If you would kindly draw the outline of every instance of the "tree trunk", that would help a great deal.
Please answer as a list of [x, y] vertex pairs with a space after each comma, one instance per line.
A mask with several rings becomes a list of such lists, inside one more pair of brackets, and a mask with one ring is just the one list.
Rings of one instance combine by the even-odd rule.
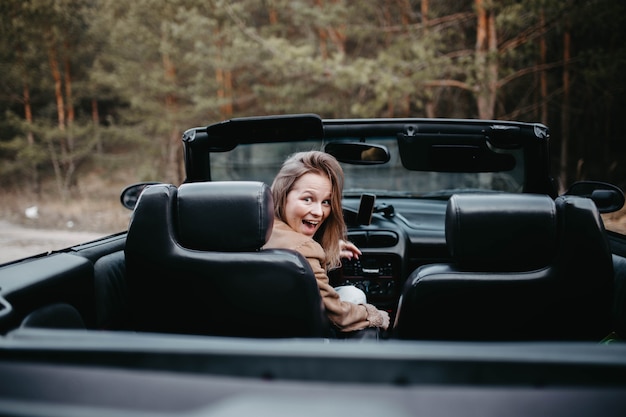
[[[548, 93], [547, 69], [541, 70], [539, 75], [540, 79], [540, 120], [544, 125], [548, 125], [548, 105], [547, 101]], [[539, 39], [540, 53], [540, 64], [542, 68], [545, 68], [547, 61], [547, 48], [546, 35], [544, 32]], [[545, 25], [545, 16], [543, 8], [540, 13], [540, 23], [543, 28]]]
[[215, 70], [216, 90], [217, 102], [219, 103], [220, 117], [223, 120], [230, 118], [234, 114], [233, 97], [233, 91], [232, 70], [224, 68], [224, 63], [222, 54], [223, 44], [221, 38], [221, 30], [219, 27], [215, 29], [216, 47]]
[[[425, 97], [426, 95], [425, 107], [426, 117], [431, 118], [436, 118], [436, 106], [434, 90], [432, 87], [425, 87]], [[422, 29], [424, 36], [427, 36], [429, 31], [429, 0], [422, 0], [420, 9], [421, 13], [422, 25]]]
[[478, 112], [478, 117], [482, 119], [493, 119], [495, 114], [495, 106], [497, 90], [498, 72], [497, 49], [497, 37], [495, 25], [495, 16], [492, 10], [488, 10], [485, 6], [483, 0], [475, 0], [477, 19], [476, 63], [477, 93], [476, 92]]
[[411, 6], [409, 0], [398, 0], [398, 3], [401, 10], [401, 21], [403, 25], [407, 25], [411, 23]]
[[96, 150], [99, 155], [103, 155], [103, 148], [101, 139], [100, 134], [100, 125], [99, 108], [97, 99], [92, 98], [91, 103], [91, 115], [95, 138], [96, 144]]
[[276, 25], [278, 22], [278, 15], [277, 11], [276, 6], [273, 1], [268, 1], [268, 11], [269, 21], [270, 25]]
[[71, 71], [71, 66], [69, 57], [70, 51], [69, 44], [65, 42], [65, 49], [66, 53], [64, 58], [64, 62], [65, 100], [67, 120], [67, 125], [70, 126], [72, 125], [75, 119], [75, 114], [73, 104], [72, 82]]
[[62, 165], [66, 159], [67, 151], [63, 139], [61, 138], [64, 134], [66, 129], [65, 108], [62, 86], [62, 79], [58, 63], [57, 50], [54, 37], [50, 35], [50, 40], [48, 50], [48, 54], [51, 73], [54, 82], [55, 90], [55, 95], [57, 111], [57, 121], [59, 132], [59, 137], [60, 151], [61, 155], [59, 156], [55, 147], [53, 138], [49, 138], [48, 146], [53, 167], [59, 195], [64, 199], [67, 197], [64, 185]]
[[69, 45], [66, 41], [65, 45], [64, 70], [65, 104], [65, 108], [67, 129], [65, 137], [67, 152], [65, 163], [65, 170], [64, 187], [67, 193], [71, 187], [75, 185], [75, 178], [74, 174], [76, 169], [74, 133], [74, 126], [75, 114], [73, 104], [72, 86], [71, 69], [69, 57], [70, 53], [69, 49]]
[[[170, 92], [166, 94], [165, 103], [166, 118], [171, 124], [169, 137], [166, 142], [164, 151], [166, 178], [168, 178], [173, 182], [180, 183], [182, 178], [179, 162], [180, 139], [181, 135], [178, 119], [178, 101], [175, 93]], [[166, 83], [172, 86], [176, 86], [176, 68], [173, 62], [167, 53], [163, 53], [162, 58]]]
[[[232, 73], [230, 70], [226, 70], [218, 66], [215, 70], [215, 74], [217, 86], [216, 93], [220, 111], [220, 118], [223, 120], [232, 117], [234, 111], [232, 91], [233, 87], [232, 82]], [[216, 61], [221, 64], [221, 59]]]
[[65, 107], [62, 89], [62, 77], [58, 66], [57, 53], [57, 48], [52, 44], [49, 49], [49, 59], [52, 77], [54, 82], [55, 92], [55, 96], [57, 111], [57, 123], [60, 131], [65, 131], [66, 124], [65, 115]]
[[[27, 126], [26, 137], [28, 147], [32, 149], [35, 145], [35, 139], [32, 126], [33, 124], [33, 117], [29, 83], [28, 81], [26, 67], [24, 63], [21, 46], [17, 44], [17, 58], [21, 68], [23, 69], [22, 74], [22, 99], [24, 110], [24, 118]], [[36, 195], [40, 195], [41, 189], [39, 179], [39, 172], [37, 160], [35, 159], [26, 163], [29, 166], [31, 182], [30, 186], [32, 190]]]

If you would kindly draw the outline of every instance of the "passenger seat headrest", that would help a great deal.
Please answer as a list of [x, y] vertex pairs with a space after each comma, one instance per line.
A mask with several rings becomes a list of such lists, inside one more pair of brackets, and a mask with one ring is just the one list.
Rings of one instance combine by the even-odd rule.
[[203, 182], [182, 184], [178, 189], [176, 213], [179, 243], [186, 248], [205, 251], [254, 251], [260, 249], [269, 238], [272, 231], [274, 215], [273, 199], [269, 187], [262, 182], [242, 181], [229, 181], [227, 182]]
[[447, 205], [445, 230], [447, 246], [454, 261], [463, 268], [486, 271], [520, 271], [537, 269], [546, 266], [555, 256], [557, 240], [557, 221], [554, 201], [548, 195], [520, 194], [458, 194], [451, 197]]

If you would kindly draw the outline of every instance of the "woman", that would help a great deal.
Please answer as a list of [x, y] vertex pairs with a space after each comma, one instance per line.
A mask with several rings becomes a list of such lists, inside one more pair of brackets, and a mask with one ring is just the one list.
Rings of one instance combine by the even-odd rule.
[[298, 251], [309, 261], [315, 275], [326, 312], [331, 322], [343, 333], [371, 327], [387, 328], [389, 324], [388, 312], [379, 310], [374, 306], [365, 302], [365, 297], [355, 303], [342, 300], [339, 294], [330, 284], [327, 274], [329, 270], [340, 266], [342, 257], [357, 258], [361, 253], [356, 246], [343, 240], [346, 228], [343, 218], [341, 203], [344, 177], [342, 168], [334, 157], [321, 151], [299, 152], [287, 158], [271, 186], [275, 207], [275, 218], [272, 235], [264, 248], [283, 248]]

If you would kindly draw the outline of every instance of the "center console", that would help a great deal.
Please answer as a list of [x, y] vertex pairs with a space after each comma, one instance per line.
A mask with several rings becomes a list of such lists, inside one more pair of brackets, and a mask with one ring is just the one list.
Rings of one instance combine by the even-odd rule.
[[331, 285], [335, 286], [352, 285], [364, 291], [367, 297], [368, 302], [373, 304], [380, 308], [391, 309], [395, 309], [400, 290], [400, 256], [389, 254], [369, 254], [365, 253], [358, 259], [349, 260], [345, 259], [342, 262], [342, 268], [334, 271], [330, 275]]

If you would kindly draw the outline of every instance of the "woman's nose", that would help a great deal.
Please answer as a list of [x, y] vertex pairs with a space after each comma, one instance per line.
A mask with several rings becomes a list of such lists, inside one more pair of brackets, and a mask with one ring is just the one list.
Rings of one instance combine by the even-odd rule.
[[322, 207], [321, 203], [314, 203], [311, 208], [311, 213], [315, 215], [321, 216], [323, 213]]

